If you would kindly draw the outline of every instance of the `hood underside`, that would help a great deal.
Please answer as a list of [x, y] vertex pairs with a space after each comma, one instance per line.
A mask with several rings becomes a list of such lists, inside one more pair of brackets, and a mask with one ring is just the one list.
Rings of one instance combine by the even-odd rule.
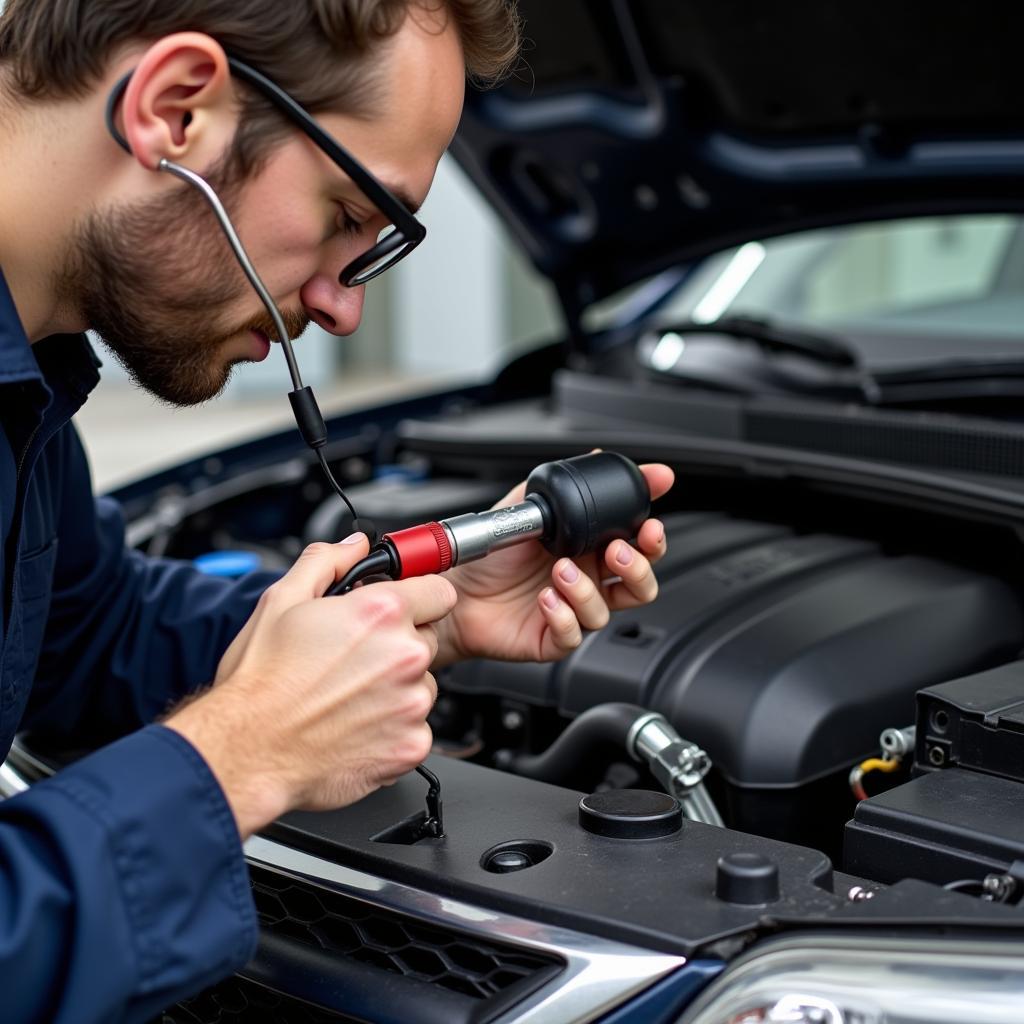
[[1024, 210], [1024, 62], [1020, 57], [1024, 8], [996, 3], [846, 4], [791, 0], [784, 4], [755, 4], [737, 0], [519, 0], [527, 41], [523, 65], [512, 79], [493, 91], [470, 91], [453, 153], [526, 249], [538, 269], [554, 281], [572, 311], [657, 272], [734, 244], [815, 226], [934, 213]]

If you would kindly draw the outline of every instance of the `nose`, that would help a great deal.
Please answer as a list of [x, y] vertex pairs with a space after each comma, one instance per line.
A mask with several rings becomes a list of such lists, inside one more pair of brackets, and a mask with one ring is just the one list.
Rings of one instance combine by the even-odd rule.
[[300, 290], [300, 298], [310, 318], [319, 326], [331, 334], [345, 336], [352, 334], [358, 327], [361, 319], [365, 286], [351, 288], [341, 285], [336, 278], [332, 279], [322, 274], [318, 274], [305, 283]]

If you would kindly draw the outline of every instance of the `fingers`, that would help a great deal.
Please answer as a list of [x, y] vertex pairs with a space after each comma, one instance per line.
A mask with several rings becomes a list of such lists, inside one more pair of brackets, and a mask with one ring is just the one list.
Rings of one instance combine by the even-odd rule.
[[[430, 654], [429, 660], [429, 664], [433, 665], [437, 657], [439, 646], [439, 639], [436, 631], [433, 625], [429, 625], [417, 626], [416, 631], [420, 638], [427, 647]], [[435, 688], [435, 700], [436, 698], [436, 686]]]
[[579, 625], [584, 629], [592, 630], [599, 629], [607, 624], [609, 617], [609, 610], [605, 598], [592, 578], [577, 567], [572, 560], [566, 558], [558, 561], [553, 568], [552, 579], [559, 594], [571, 609]]
[[660, 560], [667, 551], [667, 541], [664, 526], [659, 520], [649, 519], [642, 525], [637, 537], [637, 546], [642, 554], [653, 564]]
[[384, 755], [378, 766], [383, 775], [377, 780], [388, 785], [423, 761], [430, 753], [433, 743], [432, 731], [427, 719], [437, 700], [438, 690], [435, 678], [429, 672], [422, 675], [416, 682], [408, 684], [404, 696], [394, 705], [398, 708], [395, 723], [404, 719], [398, 732], [397, 742], [391, 751], [391, 756]]
[[[560, 650], [570, 650], [581, 642], [583, 630], [597, 630], [607, 625], [612, 610], [635, 607], [649, 603], [658, 595], [658, 582], [652, 568], [652, 560], [624, 541], [617, 541], [610, 545], [605, 554], [605, 564], [616, 580], [608, 586], [600, 586], [569, 559], [559, 560], [552, 569], [553, 586], [540, 595], [540, 606], [553, 636], [552, 640]], [[641, 532], [646, 535], [637, 542], [656, 558], [661, 556], [665, 549], [664, 530], [657, 521], [649, 521]]]
[[613, 610], [635, 607], [649, 603], [655, 599], [658, 593], [658, 583], [649, 559], [622, 540], [611, 543], [605, 553], [605, 563], [609, 571], [617, 577], [617, 581], [606, 587], [605, 594], [608, 605]]
[[393, 584], [380, 584], [365, 589], [371, 593], [376, 590], [393, 590], [405, 604], [414, 625], [421, 626], [438, 621], [449, 614], [457, 602], [457, 590], [448, 580], [436, 575], [429, 575], [400, 581]]
[[255, 613], [246, 622], [219, 663], [214, 682], [220, 682], [234, 671], [259, 622], [269, 614], [280, 613], [306, 600], [318, 598], [338, 579], [368, 552], [368, 540], [364, 534], [357, 533], [336, 544], [318, 543], [307, 546], [291, 569], [263, 592]]
[[392, 785], [426, 759], [430, 753], [433, 745], [433, 733], [428, 723], [422, 722], [415, 728], [409, 730], [399, 755], [395, 758], [393, 763], [377, 764], [377, 776], [374, 781], [378, 785], [388, 786]]
[[611, 611], [643, 605], [655, 600], [659, 584], [651, 566], [667, 551], [664, 527], [659, 520], [645, 521], [638, 534], [636, 548], [621, 540], [611, 543], [604, 554], [605, 565], [615, 580], [603, 587], [568, 558], [558, 560], [552, 568], [552, 586], [541, 592], [537, 601], [548, 628], [544, 640], [544, 657], [557, 658], [580, 645], [584, 630], [598, 630], [607, 625]]
[[579, 646], [582, 641], [582, 631], [575, 611], [559, 594], [552, 586], [542, 590], [538, 597], [538, 604], [547, 625], [544, 636], [540, 656], [540, 660], [554, 660]]
[[437, 701], [438, 693], [438, 688], [436, 678], [429, 672], [424, 675], [422, 682], [428, 691], [430, 698], [429, 709], [432, 710]]

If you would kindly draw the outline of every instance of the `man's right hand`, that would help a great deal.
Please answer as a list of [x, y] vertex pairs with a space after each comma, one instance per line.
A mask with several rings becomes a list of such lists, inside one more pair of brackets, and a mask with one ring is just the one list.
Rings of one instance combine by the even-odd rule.
[[457, 600], [454, 587], [437, 575], [360, 587], [341, 598], [320, 596], [368, 551], [368, 542], [362, 534], [338, 544], [313, 544], [305, 550], [291, 570], [263, 594], [252, 616], [222, 658], [213, 688], [173, 712], [164, 724], [182, 734], [203, 755], [225, 792], [243, 839], [290, 809], [332, 809], [357, 801], [380, 786], [389, 784], [421, 762], [430, 750], [432, 738], [426, 719], [436, 696], [436, 685], [428, 670], [438, 650], [433, 624], [448, 615]]

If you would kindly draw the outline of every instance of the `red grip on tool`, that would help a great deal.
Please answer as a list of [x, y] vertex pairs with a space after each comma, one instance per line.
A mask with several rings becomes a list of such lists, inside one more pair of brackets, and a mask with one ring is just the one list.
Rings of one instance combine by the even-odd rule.
[[443, 527], [437, 522], [431, 522], [385, 535], [385, 539], [390, 541], [398, 556], [399, 566], [398, 580], [443, 572], [452, 566], [452, 552], [448, 536]]

